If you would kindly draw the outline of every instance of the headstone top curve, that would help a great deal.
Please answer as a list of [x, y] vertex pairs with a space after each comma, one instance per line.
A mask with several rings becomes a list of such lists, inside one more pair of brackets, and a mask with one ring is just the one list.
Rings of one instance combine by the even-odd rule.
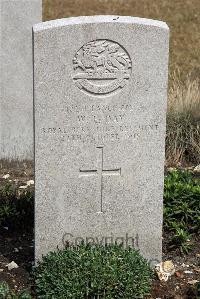
[[75, 17], [45, 22], [34, 26], [33, 50], [34, 58], [34, 96], [35, 194], [35, 256], [37, 261], [49, 252], [64, 248], [67, 245], [90, 244], [121, 244], [125, 248], [134, 247], [153, 264], [159, 263], [162, 259], [163, 193], [166, 121], [169, 36], [167, 25], [163, 22], [127, 16], [105, 16]]
[[44, 30], [59, 27], [74, 25], [86, 24], [97, 23], [125, 23], [132, 24], [143, 25], [162, 28], [162, 29], [169, 30], [168, 26], [165, 22], [151, 19], [128, 16], [108, 15], [96, 15], [94, 16], [84, 16], [65, 18], [48, 21], [39, 23], [34, 25], [33, 28], [33, 32], [43, 31]]

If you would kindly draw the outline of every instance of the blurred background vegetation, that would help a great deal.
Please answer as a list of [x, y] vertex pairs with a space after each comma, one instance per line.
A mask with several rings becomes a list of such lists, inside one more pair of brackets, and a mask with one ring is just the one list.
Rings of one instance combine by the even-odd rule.
[[136, 16], [161, 20], [167, 22], [170, 28], [171, 35], [170, 42], [170, 73], [173, 73], [177, 69], [181, 71], [181, 76], [186, 77], [188, 73], [192, 73], [193, 78], [200, 75], [200, 0], [43, 0], [43, 21], [54, 19], [73, 16], [107, 14]]
[[86, 15], [111, 14], [116, 15], [126, 15], [156, 19], [161, 20], [166, 22], [170, 28], [170, 48], [169, 71], [168, 111], [167, 118], [166, 157], [166, 165], [173, 165], [182, 164], [184, 165], [200, 163], [200, 0], [43, 0], [43, 21], [66, 17]]

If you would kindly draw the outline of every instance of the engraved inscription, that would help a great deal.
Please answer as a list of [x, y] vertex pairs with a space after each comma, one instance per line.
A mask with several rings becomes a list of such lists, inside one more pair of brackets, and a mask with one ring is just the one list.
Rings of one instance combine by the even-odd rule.
[[52, 138], [58, 138], [77, 145], [80, 143], [89, 144], [98, 144], [105, 145], [109, 142], [127, 141], [131, 140], [135, 142], [144, 138], [150, 138], [155, 134], [159, 133], [162, 128], [159, 123], [152, 121], [147, 124], [144, 118], [144, 122], [132, 122], [131, 114], [133, 113], [134, 109], [132, 105], [125, 102], [123, 105], [116, 104], [116, 105], [111, 104], [105, 105], [94, 104], [90, 105], [69, 105], [65, 107], [65, 111], [63, 117], [68, 122], [58, 122], [57, 124], [51, 123], [47, 126], [41, 128], [43, 137]]
[[50, 136], [56, 136], [66, 140], [71, 143], [71, 142], [80, 143], [78, 142], [85, 143], [100, 143], [104, 144], [108, 142], [114, 141], [136, 140], [145, 136], [149, 136], [150, 137], [152, 133], [158, 132], [158, 124], [138, 125], [133, 126], [129, 125], [123, 125], [110, 125], [103, 127], [95, 126], [92, 131], [88, 126], [64, 127], [50, 127], [42, 128], [43, 135]]
[[109, 169], [104, 169], [104, 152], [103, 150], [104, 148], [100, 146], [101, 147], [97, 147], [97, 149], [100, 149], [100, 153], [101, 157], [100, 157], [97, 169], [84, 170], [82, 169], [79, 170], [80, 174], [80, 178], [81, 177], [85, 176], [98, 175], [100, 188], [100, 211], [103, 212], [103, 176], [106, 175], [121, 175], [121, 168]]
[[129, 55], [125, 49], [117, 43], [109, 40], [96, 40], [87, 43], [81, 47], [75, 55], [73, 62], [74, 70], [74, 74], [73, 78], [76, 84], [81, 90], [93, 95], [108, 95], [120, 90], [125, 86], [130, 77], [132, 66], [131, 60]]

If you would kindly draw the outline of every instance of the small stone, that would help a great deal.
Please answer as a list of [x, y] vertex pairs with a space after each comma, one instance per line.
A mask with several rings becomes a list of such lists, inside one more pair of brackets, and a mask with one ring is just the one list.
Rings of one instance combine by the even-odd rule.
[[162, 262], [158, 264], [155, 266], [155, 270], [157, 274], [160, 281], [164, 281], [166, 282], [169, 278], [171, 276], [175, 273], [175, 267], [172, 261], [169, 260], [169, 261]]
[[193, 172], [198, 173], [200, 173], [200, 164], [194, 168]]
[[175, 273], [175, 267], [172, 261], [170, 259], [169, 261], [165, 261], [163, 264], [163, 270], [168, 273], [172, 275]]
[[14, 252], [19, 252], [19, 249], [18, 248], [14, 248]]
[[0, 272], [3, 272], [4, 270], [5, 269], [0, 269]]
[[159, 280], [162, 281], [167, 282], [170, 276], [169, 273], [161, 272], [159, 272], [158, 275]]
[[7, 267], [9, 271], [11, 270], [19, 267], [13, 260], [11, 263], [7, 264]]
[[187, 274], [192, 274], [194, 272], [187, 270], [185, 270], [184, 273]]
[[26, 189], [27, 187], [27, 185], [23, 186], [20, 186], [19, 189]]
[[169, 167], [167, 170], [170, 172], [176, 171], [176, 168], [172, 167]]
[[194, 285], [200, 281], [197, 280], [190, 280], [189, 279], [188, 284], [193, 285]]
[[2, 177], [4, 179], [8, 179], [10, 176], [10, 174], [7, 174]]
[[27, 180], [27, 184], [26, 182], [27, 186], [34, 185], [34, 180], [29, 180], [28, 182]]

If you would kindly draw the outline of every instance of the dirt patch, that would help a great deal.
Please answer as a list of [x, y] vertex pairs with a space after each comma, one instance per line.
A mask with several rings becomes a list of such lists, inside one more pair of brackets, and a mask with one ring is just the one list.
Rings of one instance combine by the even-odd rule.
[[169, 278], [168, 282], [161, 282], [157, 279], [154, 279], [152, 287], [152, 291], [151, 294], [153, 298], [174, 299], [193, 299], [197, 298], [193, 285], [194, 281], [200, 281], [200, 251], [199, 246], [200, 242], [200, 238], [197, 236], [192, 239], [193, 247], [191, 251], [190, 251], [188, 255], [181, 255], [179, 251], [170, 251], [168, 247], [168, 238], [169, 238], [168, 234], [164, 234], [163, 245], [163, 261], [170, 260], [174, 263], [175, 267], [175, 274]]
[[[21, 290], [25, 288], [31, 289], [32, 285], [30, 278], [30, 273], [34, 258], [34, 253], [33, 234], [26, 232], [15, 232], [17, 231], [9, 232], [4, 228], [0, 228], [0, 281], [6, 281], [10, 286], [14, 290]], [[13, 260], [19, 267], [16, 269], [8, 270], [7, 265], [12, 262]]]
[[33, 163], [32, 161], [28, 161], [26, 160], [21, 162], [17, 161], [14, 161], [0, 160], [0, 180], [3, 181], [2, 177], [5, 175], [9, 174], [9, 180], [20, 180], [21, 182], [25, 182], [29, 180], [33, 179], [34, 175]]

